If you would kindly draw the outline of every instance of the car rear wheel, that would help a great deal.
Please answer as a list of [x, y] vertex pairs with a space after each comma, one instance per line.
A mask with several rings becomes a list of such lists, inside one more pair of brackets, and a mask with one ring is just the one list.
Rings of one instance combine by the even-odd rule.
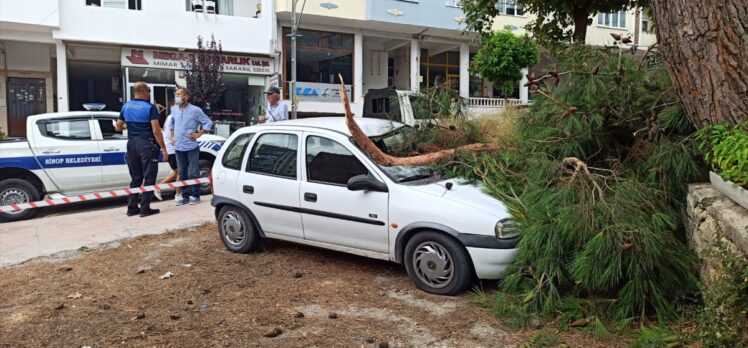
[[466, 250], [458, 242], [446, 235], [438, 232], [419, 232], [408, 241], [403, 258], [408, 276], [418, 289], [434, 294], [443, 295], [455, 295], [461, 293], [469, 287], [473, 278], [473, 270]]
[[241, 253], [248, 253], [257, 249], [260, 243], [260, 236], [251, 220], [243, 210], [237, 207], [228, 205], [222, 208], [218, 215], [218, 228], [220, 237], [227, 248], [231, 251]]
[[[31, 202], [39, 200], [40, 194], [37, 188], [25, 180], [12, 178], [0, 181], [0, 206], [8, 206], [14, 204], [19, 204]], [[0, 213], [0, 221], [17, 221], [31, 218], [36, 214], [38, 209], [25, 209], [20, 211], [4, 213]]]
[[[199, 172], [200, 170], [199, 178], [208, 178], [210, 173], [212, 169], [213, 162], [209, 160], [205, 159], [199, 159]], [[211, 194], [210, 183], [204, 183], [200, 185], [200, 190], [201, 195], [207, 195]]]

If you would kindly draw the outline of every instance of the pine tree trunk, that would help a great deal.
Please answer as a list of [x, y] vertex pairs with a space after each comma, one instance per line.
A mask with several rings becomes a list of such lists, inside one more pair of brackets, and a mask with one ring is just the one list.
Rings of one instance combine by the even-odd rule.
[[376, 163], [386, 166], [421, 166], [433, 164], [453, 156], [460, 152], [472, 153], [487, 152], [495, 152], [500, 150], [499, 146], [495, 144], [484, 144], [478, 143], [466, 145], [457, 148], [444, 150], [425, 154], [407, 157], [395, 157], [385, 153], [375, 145], [373, 141], [363, 132], [354, 119], [351, 110], [349, 99], [346, 92], [343, 77], [339, 73], [339, 78], [341, 82], [341, 99], [344, 106], [346, 124], [350, 132], [355, 143], [365, 151]]
[[748, 0], [652, 0], [650, 4], [655, 20], [660, 53], [690, 121], [697, 129], [707, 125], [724, 122], [736, 123], [748, 119]]

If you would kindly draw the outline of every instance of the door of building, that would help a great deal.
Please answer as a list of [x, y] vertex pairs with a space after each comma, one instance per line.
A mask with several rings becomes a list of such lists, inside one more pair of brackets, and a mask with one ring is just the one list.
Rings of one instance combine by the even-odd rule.
[[[161, 117], [161, 124], [169, 113], [169, 103], [174, 101], [176, 85], [172, 84], [162, 84], [148, 83], [149, 88], [151, 88], [150, 97], [150, 102], [156, 106]], [[129, 83], [128, 88], [127, 101], [131, 100], [134, 96], [134, 87], [135, 83]]]
[[12, 137], [26, 137], [26, 118], [31, 115], [41, 114], [46, 112], [46, 87], [44, 79], [28, 78], [16, 78], [10, 77], [7, 82], [8, 118], [8, 135]]

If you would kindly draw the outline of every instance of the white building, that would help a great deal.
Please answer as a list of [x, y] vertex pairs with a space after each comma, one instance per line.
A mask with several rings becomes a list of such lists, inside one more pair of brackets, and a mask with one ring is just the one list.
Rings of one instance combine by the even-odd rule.
[[[131, 97], [130, 87], [138, 80], [151, 83], [153, 102], [167, 107], [177, 85], [185, 85], [181, 61], [195, 50], [198, 35], [208, 39], [212, 36], [221, 42], [224, 53], [226, 93], [211, 109], [224, 133], [247, 123], [264, 111], [265, 101], [263, 90], [270, 85], [282, 87], [285, 103], [289, 103], [290, 53], [291, 0], [0, 0], [0, 129], [12, 136], [25, 136], [26, 116], [45, 112], [79, 110], [88, 102], [104, 102], [109, 110], [116, 110]], [[365, 96], [369, 90], [390, 87], [402, 90], [418, 91], [439, 83], [448, 83], [464, 97], [473, 112], [491, 111], [507, 102], [520, 103], [527, 100], [527, 90], [520, 81], [510, 99], [504, 99], [489, 82], [469, 73], [469, 62], [477, 47], [471, 36], [463, 33], [463, 14], [456, 0], [308, 0], [304, 3], [297, 49], [297, 90], [300, 116], [342, 114], [337, 74], [343, 74], [355, 115], [363, 115]], [[595, 45], [611, 44], [610, 33], [627, 34], [643, 49], [655, 42], [649, 20], [636, 9], [612, 14], [599, 14], [588, 29], [587, 43]], [[511, 0], [497, 2], [503, 12], [495, 21], [495, 29], [507, 28], [522, 34], [522, 27], [534, 18]]]
[[131, 98], [131, 86], [138, 81], [148, 82], [152, 88], [152, 102], [165, 106], [172, 100], [176, 85], [185, 85], [181, 61], [195, 49], [198, 35], [209, 40], [212, 36], [221, 43], [224, 54], [226, 92], [217, 105], [212, 105], [213, 116], [221, 122], [234, 125], [242, 125], [261, 112], [265, 102], [263, 91], [271, 82], [275, 68], [275, 16], [271, 0], [67, 0], [0, 0], [0, 69], [4, 77], [0, 82], [0, 127], [11, 136], [25, 136], [25, 117], [31, 114], [56, 111], [83, 110], [82, 103], [99, 102], [107, 104], [107, 110], [118, 110], [122, 102]]

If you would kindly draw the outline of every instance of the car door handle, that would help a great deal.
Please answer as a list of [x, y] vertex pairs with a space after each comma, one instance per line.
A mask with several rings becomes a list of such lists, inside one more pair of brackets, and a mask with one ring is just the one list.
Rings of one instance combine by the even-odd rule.
[[305, 193], [304, 196], [304, 200], [310, 202], [316, 202], [317, 200], [317, 194], [313, 193]]
[[55, 154], [60, 153], [60, 150], [52, 149], [50, 149], [43, 152], [45, 154]]
[[254, 188], [253, 186], [245, 185], [243, 187], [243, 192], [246, 194], [253, 194], [254, 192]]
[[107, 148], [102, 151], [106, 152], [112, 152], [119, 151], [119, 148], [109, 147], [111, 148]]

